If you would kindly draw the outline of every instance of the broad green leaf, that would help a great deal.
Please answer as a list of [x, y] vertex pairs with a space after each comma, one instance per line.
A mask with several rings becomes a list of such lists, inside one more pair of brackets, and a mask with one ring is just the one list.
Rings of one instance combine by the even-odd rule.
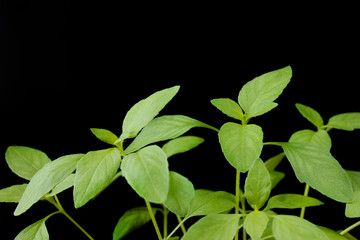
[[265, 165], [268, 170], [271, 171], [275, 170], [276, 168], [280, 163], [283, 159], [285, 155], [284, 153], [281, 153], [277, 155], [273, 157], [272, 157], [265, 162]]
[[243, 112], [239, 105], [234, 101], [228, 98], [218, 98], [220, 99], [215, 99], [211, 100], [211, 102], [215, 107], [228, 116], [236, 119], [241, 120], [243, 119]]
[[234, 214], [212, 214], [202, 218], [189, 228], [185, 235], [183, 236], [182, 240], [232, 240], [237, 232], [240, 215]]
[[115, 134], [110, 131], [105, 129], [95, 128], [90, 128], [91, 132], [100, 140], [104, 142], [109, 144], [114, 145], [114, 144], [118, 139], [118, 138]]
[[134, 138], [140, 131], [144, 127], [156, 116], [159, 114], [159, 113], [177, 93], [179, 90], [180, 86], [176, 86], [159, 91], [140, 101], [133, 106], [127, 113], [124, 119], [122, 127], [122, 133], [120, 139]]
[[283, 149], [299, 181], [308, 183], [310, 186], [328, 197], [340, 202], [350, 202], [353, 198], [353, 190], [349, 179], [345, 171], [334, 157], [327, 151], [315, 145], [306, 143], [296, 143], [293, 142], [289, 143], [276, 143], [276, 145], [280, 145]]
[[301, 115], [314, 125], [316, 127], [319, 129], [324, 126], [324, 122], [320, 114], [314, 109], [308, 106], [298, 103], [297, 102], [296, 107]]
[[186, 152], [196, 147], [205, 141], [204, 140], [204, 139], [199, 137], [193, 136], [184, 136], [172, 140], [163, 145], [162, 149], [166, 154], [168, 158], [176, 154]]
[[246, 231], [250, 236], [252, 240], [260, 240], [267, 226], [269, 220], [267, 214], [261, 211], [251, 211], [246, 217], [244, 223], [244, 227]]
[[167, 159], [166, 155], [163, 150], [159, 147], [155, 145], [151, 145], [144, 148], [135, 153], [130, 154], [125, 156], [121, 166], [122, 172], [127, 181], [132, 188], [136, 191], [138, 195], [150, 202], [157, 203], [163, 203], [166, 199], [168, 194], [169, 188], [169, 172]]
[[38, 171], [32, 178], [24, 192], [14, 213], [15, 216], [19, 215], [23, 213], [27, 210], [35, 203], [39, 200], [59, 183], [63, 181], [67, 177], [74, 171], [78, 162], [83, 155], [84, 154], [73, 154], [61, 157], [47, 164]]
[[95, 151], [91, 151], [81, 158], [82, 159], [78, 162], [74, 184], [74, 190], [73, 194], [75, 207], [78, 208], [86, 204], [90, 200], [107, 187], [111, 182], [113, 178], [117, 172], [120, 166], [121, 156], [120, 151], [116, 148], [110, 148], [108, 149]]
[[346, 170], [346, 174], [347, 174], [349, 178], [353, 188], [353, 192], [354, 191], [360, 190], [360, 171], [352, 171]]
[[189, 210], [185, 218], [189, 218], [194, 216], [198, 216], [224, 212], [229, 210], [235, 207], [235, 196], [229, 193], [222, 191], [218, 191], [214, 192], [212, 191], [199, 189], [195, 191], [195, 197], [191, 200]]
[[330, 118], [328, 124], [325, 126], [329, 128], [334, 128], [342, 130], [352, 131], [356, 129], [360, 129], [360, 113], [358, 112], [354, 112], [352, 113], [344, 113], [336, 115]]
[[281, 172], [272, 170], [273, 171], [269, 171], [271, 184], [271, 189], [275, 188], [280, 181], [285, 177], [285, 174]]
[[295, 216], [285, 215], [276, 215], [274, 217], [272, 229], [276, 240], [303, 240], [307, 239], [316, 240], [330, 240], [323, 231], [320, 230], [317, 226], [306, 220]]
[[265, 165], [261, 159], [257, 159], [254, 163], [250, 169], [245, 182], [245, 196], [250, 206], [256, 210], [261, 208], [266, 202], [270, 195], [271, 187], [271, 182], [269, 173], [265, 166]]
[[27, 186], [27, 184], [22, 184], [20, 185], [14, 185], [0, 190], [0, 202], [7, 202], [18, 203], [20, 200]]
[[171, 171], [169, 177], [170, 180], [169, 185], [169, 190], [166, 201], [165, 200], [164, 205], [172, 212], [181, 217], [184, 217], [188, 213], [191, 199], [195, 197], [195, 190], [193, 185], [188, 179], [181, 175], [175, 172]]
[[53, 196], [62, 192], [70, 188], [74, 185], [74, 181], [75, 181], [76, 174], [72, 174], [67, 177], [61, 182], [55, 186], [52, 190], [47, 196]]
[[[148, 211], [146, 207], [139, 207], [128, 210], [124, 213], [119, 220], [114, 230], [113, 235], [113, 240], [117, 240], [121, 239], [125, 236], [142, 226], [151, 220], [151, 218]], [[156, 214], [156, 210], [155, 213], [153, 214]]]
[[289, 141], [290, 142], [294, 142], [307, 143], [315, 145], [325, 150], [330, 152], [332, 143], [331, 139], [329, 135], [326, 131], [322, 130], [315, 131], [306, 129], [305, 130], [301, 130], [294, 133], [291, 137]]
[[221, 147], [223, 153], [228, 162], [234, 167], [241, 172], [247, 172], [256, 159], [258, 159], [261, 153], [263, 145], [263, 133], [261, 127], [252, 124], [248, 125], [242, 125], [235, 123], [228, 122], [224, 124], [221, 128], [219, 134], [219, 140]]
[[324, 232], [330, 240], [347, 240], [349, 239], [341, 235], [335, 231], [331, 229], [325, 227], [319, 226], [317, 226], [320, 230]]
[[360, 190], [358, 190], [354, 192], [354, 198], [352, 202], [346, 204], [346, 206], [345, 213], [346, 217], [351, 218], [359, 218], [360, 216]]
[[49, 236], [45, 223], [48, 217], [45, 218], [40, 220], [34, 223], [27, 227], [23, 230], [16, 236], [15, 240], [49, 240]]
[[238, 100], [241, 107], [244, 111], [247, 119], [261, 115], [271, 110], [278, 105], [274, 102], [279, 96], [290, 81], [292, 75], [292, 71], [290, 65], [281, 69], [266, 73], [250, 81], [244, 85], [239, 93]]
[[43, 166], [51, 161], [46, 154], [38, 150], [32, 148], [21, 146], [9, 146], [5, 154], [5, 157], [8, 165], [11, 170], [16, 174], [24, 179], [29, 180], [34, 176], [36, 172], [42, 168]]
[[191, 128], [198, 127], [208, 128], [213, 130], [217, 130], [217, 129], [200, 121], [194, 119], [186, 116], [180, 115], [167, 115], [156, 118], [147, 125], [139, 134], [134, 140], [125, 150], [126, 154], [131, 153], [149, 144], [157, 142], [171, 139], [176, 138], [180, 136], [191, 129]]
[[293, 209], [305, 207], [318, 206], [323, 204], [324, 203], [314, 198], [309, 197], [307, 196], [296, 194], [280, 194], [274, 196], [270, 198], [264, 211], [276, 208], [285, 209]]

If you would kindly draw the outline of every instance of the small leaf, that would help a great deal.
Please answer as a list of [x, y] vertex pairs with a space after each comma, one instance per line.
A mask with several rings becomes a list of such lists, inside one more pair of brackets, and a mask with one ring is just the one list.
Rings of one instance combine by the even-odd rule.
[[250, 169], [245, 182], [245, 195], [248, 202], [251, 207], [256, 210], [261, 208], [266, 202], [270, 195], [271, 187], [271, 182], [269, 173], [261, 159], [257, 159], [254, 163]]
[[238, 100], [241, 107], [245, 112], [247, 119], [261, 115], [271, 110], [278, 105], [274, 102], [279, 96], [290, 81], [292, 74], [291, 66], [287, 66], [287, 67], [264, 74], [250, 81], [244, 85], [239, 93]]
[[301, 104], [297, 103], [296, 106], [301, 115], [314, 125], [316, 127], [319, 129], [324, 126], [324, 122], [320, 114], [314, 109], [308, 106]]
[[234, 214], [212, 214], [202, 218], [189, 228], [189, 229], [183, 237], [182, 240], [224, 240], [232, 240], [237, 232], [240, 215]]
[[302, 240], [306, 239], [317, 240], [330, 240], [323, 231], [320, 230], [317, 226], [306, 220], [295, 216], [285, 215], [275, 215], [272, 228], [276, 240]]
[[328, 197], [340, 202], [350, 202], [353, 198], [353, 190], [349, 179], [345, 171], [334, 157], [327, 151], [315, 145], [306, 143], [296, 143], [293, 142], [289, 143], [275, 143], [276, 145], [280, 145], [283, 149], [299, 181], [308, 183], [312, 187]]
[[75, 169], [77, 163], [84, 154], [73, 154], [61, 157], [47, 164], [36, 173], [32, 178], [24, 192], [14, 213], [15, 216], [19, 215], [23, 213], [27, 210], [35, 203], [40, 200], [43, 196], [72, 173]]
[[156, 116], [159, 114], [159, 113], [177, 93], [180, 87], [178, 85], [173, 87], [169, 88], [159, 91], [140, 101], [133, 106], [127, 113], [124, 119], [122, 129], [122, 134], [120, 137], [120, 139], [134, 138], [140, 131], [144, 127]]
[[190, 130], [191, 128], [198, 127], [208, 128], [213, 130], [217, 130], [217, 129], [200, 121], [194, 119], [186, 116], [180, 115], [168, 115], [156, 118], [147, 125], [134, 140], [125, 150], [126, 154], [132, 153], [141, 148], [149, 144], [157, 142], [171, 139], [176, 138], [180, 136]]
[[256, 159], [258, 159], [261, 153], [263, 145], [262, 138], [263, 140], [263, 134], [262, 130], [259, 126], [251, 124], [245, 126], [235, 123], [228, 122], [224, 124], [221, 128], [219, 134], [219, 140], [221, 147], [223, 153], [228, 162], [234, 167], [241, 172], [247, 172]]
[[276, 168], [280, 163], [283, 159], [285, 155], [284, 153], [281, 153], [267, 160], [265, 163], [266, 168], [270, 171], [272, 171], [276, 169]]
[[23, 230], [16, 236], [15, 240], [49, 240], [49, 236], [45, 223], [46, 219], [47, 221], [47, 216], [46, 218], [40, 220], [34, 223], [27, 227]]
[[196, 147], [205, 141], [204, 140], [204, 139], [199, 137], [193, 136], [184, 136], [172, 140], [163, 145], [162, 150], [166, 153], [167, 157], [168, 158], [176, 154], [186, 152]]
[[330, 152], [331, 147], [332, 143], [331, 139], [329, 135], [326, 131], [322, 130], [315, 131], [311, 130], [302, 130], [295, 132], [291, 137], [289, 141], [290, 142], [294, 142], [307, 143], [315, 145], [322, 148], [323, 149]]
[[349, 239], [341, 235], [335, 231], [331, 229], [324, 227], [320, 226], [316, 226], [327, 235], [330, 240], [347, 240]]
[[353, 113], [344, 113], [336, 115], [330, 118], [328, 124], [325, 126], [329, 128], [334, 128], [342, 130], [352, 131], [356, 129], [360, 129], [360, 114], [359, 112], [355, 112]]
[[169, 176], [170, 178], [169, 190], [167, 198], [165, 202], [164, 201], [164, 206], [168, 208], [172, 212], [180, 217], [184, 217], [188, 213], [191, 199], [195, 196], [195, 190], [193, 185], [188, 179], [181, 175], [175, 172], [171, 171]]
[[46, 154], [38, 150], [32, 148], [20, 146], [9, 146], [5, 154], [6, 161], [10, 169], [16, 174], [24, 179], [29, 180], [34, 176], [36, 172], [42, 168], [43, 166], [51, 161]]
[[[130, 233], [139, 228], [151, 220], [151, 218], [148, 211], [146, 207], [138, 207], [129, 210], [124, 213], [119, 220], [114, 230], [113, 235], [113, 240], [119, 240]], [[153, 214], [156, 214], [156, 210], [155, 213]]]
[[276, 208], [285, 209], [293, 209], [305, 207], [318, 206], [323, 204], [324, 203], [314, 198], [297, 194], [280, 194], [274, 196], [270, 198], [266, 207], [264, 211]]
[[273, 171], [269, 171], [271, 184], [271, 189], [275, 188], [280, 181], [285, 177], [285, 174], [281, 172], [272, 170]]
[[52, 190], [47, 196], [53, 196], [62, 192], [72, 187], [74, 184], [76, 174], [72, 174], [67, 177], [61, 182], [55, 186]]
[[163, 150], [159, 147], [155, 145], [151, 145], [141, 149], [138, 152], [127, 155], [124, 158], [121, 166], [122, 172], [127, 181], [132, 188], [136, 191], [138, 195], [150, 202], [157, 203], [163, 203], [166, 199], [168, 194], [169, 188], [169, 172], [167, 159], [166, 155]]
[[236, 119], [241, 120], [243, 119], [243, 112], [239, 105], [234, 101], [228, 98], [218, 98], [220, 99], [215, 99], [211, 100], [211, 102], [215, 107], [228, 116]]
[[118, 139], [118, 138], [115, 134], [110, 131], [105, 129], [95, 128], [90, 128], [91, 132], [100, 140], [104, 142], [109, 144], [114, 145], [114, 144]]
[[267, 214], [261, 211], [251, 211], [246, 217], [244, 223], [244, 227], [246, 231], [250, 236], [252, 240], [260, 240], [267, 226], [269, 220]]
[[218, 191], [214, 192], [212, 191], [199, 189], [195, 191], [195, 197], [191, 200], [189, 210], [185, 218], [189, 218], [194, 216], [198, 216], [211, 214], [224, 212], [234, 208], [235, 204], [235, 196], [229, 193], [222, 191]]
[[351, 218], [359, 218], [360, 216], [360, 190], [358, 190], [354, 192], [354, 198], [352, 202], [346, 204], [346, 206], [345, 213], [346, 217]]
[[74, 185], [74, 202], [76, 209], [86, 204], [90, 200], [107, 187], [111, 182], [113, 178], [117, 172], [120, 166], [121, 156], [120, 151], [116, 148], [112, 148], [108, 149], [88, 152], [85, 156], [82, 157], [77, 166], [76, 175]]
[[346, 174], [347, 174], [349, 178], [354, 191], [360, 190], [360, 171], [352, 171], [346, 170]]
[[7, 202], [18, 203], [20, 200], [27, 186], [27, 184], [22, 184], [20, 185], [14, 185], [0, 190], [0, 202]]

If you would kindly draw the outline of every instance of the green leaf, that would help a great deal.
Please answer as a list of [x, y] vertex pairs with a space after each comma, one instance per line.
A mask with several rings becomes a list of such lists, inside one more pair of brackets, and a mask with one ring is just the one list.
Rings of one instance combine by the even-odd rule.
[[59, 183], [71, 174], [75, 169], [78, 162], [83, 155], [84, 154], [74, 154], [61, 157], [47, 164], [36, 173], [32, 178], [24, 192], [14, 213], [15, 216], [19, 215], [23, 213], [39, 200]]
[[360, 129], [360, 114], [359, 112], [355, 112], [353, 113], [344, 113], [336, 115], [330, 118], [328, 124], [325, 126], [329, 128], [334, 128], [342, 130], [352, 131], [356, 129]]
[[207, 190], [200, 189], [195, 191], [195, 197], [191, 200], [189, 210], [185, 218], [187, 219], [194, 216], [198, 216], [224, 212], [234, 208], [235, 204], [235, 196], [229, 193], [222, 191], [217, 191], [215, 192]]
[[[129, 210], [124, 213], [119, 220], [114, 230], [113, 235], [113, 240], [117, 240], [121, 239], [125, 236], [144, 225], [145, 224], [151, 220], [151, 218], [148, 211], [146, 207], [138, 207]], [[156, 210], [155, 213], [153, 214], [156, 214]]]
[[160, 117], [156, 118], [147, 125], [134, 140], [125, 150], [126, 154], [131, 153], [149, 144], [157, 142], [171, 139], [176, 138], [180, 136], [190, 130], [191, 128], [198, 127], [208, 128], [213, 130], [217, 130], [217, 129], [200, 121], [194, 119], [186, 116], [180, 115], [167, 115]]
[[346, 170], [346, 174], [347, 174], [349, 178], [353, 188], [353, 192], [354, 191], [360, 190], [360, 171], [352, 171]]
[[318, 206], [323, 204], [324, 203], [314, 198], [297, 194], [280, 194], [274, 196], [270, 198], [266, 207], [264, 211], [276, 208], [285, 209], [293, 209], [305, 207]]
[[346, 206], [345, 213], [346, 217], [351, 218], [359, 218], [360, 216], [360, 190], [358, 190], [354, 192], [354, 198], [352, 202], [346, 204]]
[[35, 174], [39, 170], [46, 164], [51, 161], [46, 154], [38, 150], [32, 148], [21, 146], [9, 146], [5, 154], [5, 157], [8, 165], [11, 170], [17, 175], [29, 181]]
[[244, 223], [244, 227], [246, 231], [250, 236], [252, 240], [260, 240], [267, 226], [269, 220], [267, 214], [261, 211], [251, 211], [246, 217]]
[[276, 215], [274, 217], [272, 229], [276, 240], [303, 240], [307, 239], [316, 240], [330, 240], [323, 231], [320, 230], [317, 226], [306, 220], [295, 216], [283, 215]]
[[180, 217], [184, 217], [188, 213], [191, 199], [195, 197], [195, 190], [193, 185], [188, 179], [181, 175], [175, 172], [171, 171], [169, 176], [170, 180], [169, 189], [168, 195], [166, 200], [163, 205], [168, 208], [172, 212]]
[[219, 140], [221, 147], [223, 153], [228, 162], [234, 167], [241, 172], [247, 172], [256, 159], [258, 159], [261, 153], [263, 145], [263, 134], [262, 130], [259, 126], [251, 124], [249, 125], [242, 125], [235, 123], [228, 122], [224, 124], [221, 128], [219, 134]]
[[189, 228], [189, 229], [183, 237], [182, 240], [232, 240], [234, 237], [238, 228], [239, 218], [240, 220], [240, 215], [234, 214], [212, 214], [202, 218]]
[[269, 171], [271, 184], [271, 189], [275, 188], [278, 184], [285, 176], [285, 174], [281, 172], [277, 171], [272, 170], [274, 171]]
[[45, 218], [40, 220], [34, 223], [27, 227], [23, 230], [16, 236], [15, 240], [49, 240], [49, 236], [45, 223], [48, 217]]
[[167, 157], [168, 158], [176, 154], [186, 152], [198, 146], [199, 145], [204, 142], [204, 139], [200, 137], [192, 136], [184, 136], [172, 140], [163, 145], [162, 150], [166, 153]]
[[334, 157], [327, 151], [315, 145], [306, 143], [295, 143], [275, 143], [276, 145], [280, 145], [283, 149], [294, 171], [297, 178], [300, 182], [306, 182], [312, 187], [328, 197], [340, 202], [350, 202], [353, 198], [353, 190], [349, 179], [345, 171]]
[[150, 202], [157, 203], [163, 203], [166, 199], [168, 194], [169, 188], [169, 172], [167, 159], [166, 155], [163, 150], [159, 147], [155, 145], [151, 145], [144, 148], [135, 153], [130, 154], [125, 156], [121, 166], [122, 172], [127, 181], [132, 188], [136, 191], [138, 195]]
[[301, 115], [314, 125], [316, 127], [319, 129], [324, 126], [324, 122], [321, 116], [317, 111], [310, 107], [299, 103], [296, 104], [296, 107]]
[[124, 119], [122, 127], [122, 133], [120, 139], [134, 138], [140, 131], [144, 127], [156, 116], [159, 114], [159, 113], [177, 93], [180, 87], [181, 86], [176, 86], [159, 91], [140, 101], [133, 106], [127, 113]]
[[277, 155], [273, 157], [272, 157], [265, 162], [265, 165], [268, 170], [271, 171], [275, 170], [276, 168], [280, 163], [283, 159], [285, 155], [284, 153], [281, 153]]
[[257, 159], [254, 163], [250, 169], [245, 182], [245, 196], [250, 206], [254, 209], [260, 209], [266, 202], [270, 195], [271, 187], [271, 182], [269, 173], [261, 159]]
[[341, 235], [335, 231], [331, 229], [325, 227], [319, 226], [317, 226], [320, 230], [324, 232], [330, 240], [347, 240], [349, 239]]
[[52, 190], [47, 196], [53, 196], [62, 192], [70, 188], [74, 185], [74, 181], [75, 181], [76, 174], [72, 174], [67, 177], [61, 182], [55, 186]]
[[18, 203], [20, 200], [27, 186], [27, 184], [22, 184], [20, 185], [14, 185], [0, 190], [0, 202], [7, 202]]
[[75, 207], [78, 208], [86, 204], [90, 200], [107, 187], [111, 182], [113, 178], [117, 172], [120, 166], [121, 156], [120, 151], [116, 148], [110, 148], [108, 149], [95, 151], [91, 151], [81, 158], [81, 159], [78, 163], [76, 173], [74, 185], [74, 190], [73, 194]]
[[287, 66], [287, 67], [264, 74], [250, 81], [244, 85], [239, 93], [238, 100], [241, 107], [245, 112], [247, 119], [261, 115], [271, 110], [278, 105], [274, 102], [279, 96], [290, 81], [292, 74], [291, 66]]
[[91, 132], [100, 140], [104, 142], [109, 144], [114, 145], [114, 144], [118, 139], [118, 138], [115, 134], [110, 131], [105, 129], [95, 128], [90, 128]]
[[228, 116], [236, 119], [241, 120], [243, 119], [243, 112], [239, 105], [234, 101], [228, 98], [218, 98], [220, 99], [215, 99], [211, 100], [211, 102], [215, 107]]
[[322, 130], [315, 131], [305, 129], [307, 130], [301, 130], [294, 133], [291, 137], [289, 141], [290, 142], [294, 142], [307, 143], [315, 145], [325, 150], [330, 152], [331, 147], [332, 143], [331, 139], [329, 135], [326, 131]]

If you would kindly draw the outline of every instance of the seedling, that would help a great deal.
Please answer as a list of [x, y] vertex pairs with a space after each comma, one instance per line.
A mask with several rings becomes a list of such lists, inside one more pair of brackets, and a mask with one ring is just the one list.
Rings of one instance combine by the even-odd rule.
[[[114, 225], [113, 240], [125, 239], [128, 234], [151, 221], [155, 230], [147, 239], [172, 240], [237, 240], [242, 239], [263, 240], [267, 239], [286, 240], [292, 239], [335, 240], [356, 239], [349, 234], [351, 230], [360, 225], [359, 221], [345, 229], [332, 229], [316, 225], [305, 219], [306, 208], [322, 205], [322, 201], [308, 196], [310, 188], [346, 206], [345, 216], [349, 218], [360, 218], [360, 172], [344, 170], [337, 160], [331, 155], [331, 138], [328, 132], [333, 129], [352, 131], [360, 128], [360, 113], [343, 113], [331, 117], [326, 124], [320, 114], [311, 107], [296, 103], [299, 113], [315, 126], [315, 130], [308, 129], [295, 132], [287, 142], [263, 142], [263, 132], [261, 127], [251, 123], [251, 119], [263, 115], [276, 107], [275, 101], [290, 82], [292, 72], [290, 66], [261, 75], [245, 84], [240, 91], [237, 101], [227, 98], [218, 98], [211, 101], [214, 106], [233, 120], [224, 124], [218, 129], [205, 123], [183, 115], [156, 116], [179, 91], [179, 85], [159, 91], [135, 104], [127, 113], [123, 121], [121, 134], [117, 135], [108, 130], [95, 128], [90, 130], [96, 137], [110, 146], [106, 149], [94, 151], [83, 154], [70, 154], [51, 161], [44, 152], [28, 147], [18, 146], [8, 146], [5, 157], [9, 168], [18, 176], [29, 182], [0, 190], [0, 201], [18, 203], [13, 215], [21, 215], [39, 201], [46, 201], [55, 206], [56, 211], [44, 217], [26, 228], [17, 235], [16, 240], [41, 239], [50, 239], [45, 222], [55, 215], [62, 214], [66, 217], [90, 239], [95, 239], [73, 219], [63, 208], [57, 196], [69, 188], [73, 188], [74, 208], [81, 208], [115, 181], [126, 181], [139, 197], [144, 199], [144, 205], [126, 211]], [[235, 189], [233, 193], [198, 189], [184, 176], [174, 171], [169, 170], [168, 159], [175, 155], [191, 150], [203, 142], [204, 138], [183, 135], [193, 128], [205, 128], [217, 135], [224, 158], [234, 169]], [[271, 191], [286, 175], [275, 169], [284, 158], [289, 161], [297, 179], [306, 186], [304, 194], [290, 193], [272, 195]], [[279, 154], [265, 161], [260, 158], [264, 147], [274, 147], [279, 149]], [[180, 224], [168, 232], [168, 218], [171, 213], [175, 216]], [[277, 214], [278, 209], [302, 209], [294, 215]], [[190, 218], [196, 217], [200, 218], [192, 226], [185, 226]], [[163, 215], [161, 229], [159, 218], [159, 214]], [[242, 187], [240, 178], [245, 178], [245, 183]]]

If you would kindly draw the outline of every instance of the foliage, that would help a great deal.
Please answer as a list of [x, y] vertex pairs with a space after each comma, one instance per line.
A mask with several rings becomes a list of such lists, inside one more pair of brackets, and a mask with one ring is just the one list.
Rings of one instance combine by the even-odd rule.
[[[151, 221], [159, 240], [181, 239], [186, 240], [229, 240], [249, 237], [254, 240], [269, 239], [283, 240], [294, 239], [317, 239], [321, 240], [344, 239], [356, 239], [348, 232], [360, 225], [360, 221], [341, 231], [336, 231], [322, 226], [318, 226], [305, 219], [305, 208], [322, 205], [323, 201], [307, 196], [311, 187], [331, 199], [345, 205], [345, 216], [349, 218], [360, 218], [360, 172], [344, 170], [340, 164], [331, 154], [332, 141], [328, 131], [335, 129], [350, 131], [360, 128], [360, 113], [341, 113], [330, 118], [327, 124], [315, 109], [301, 104], [296, 104], [299, 113], [315, 126], [316, 130], [305, 129], [295, 132], [287, 142], [263, 142], [263, 129], [255, 124], [248, 124], [252, 119], [268, 112], [277, 106], [276, 100], [290, 82], [292, 71], [289, 66], [262, 75], [245, 84], [239, 92], [237, 102], [228, 98], [211, 99], [212, 104], [223, 113], [232, 118], [233, 122], [224, 123], [219, 130], [205, 123], [183, 115], [168, 115], [157, 117], [160, 111], [175, 97], [180, 87], [176, 86], [159, 91], [135, 104], [126, 114], [122, 126], [122, 133], [117, 135], [106, 129], [92, 128], [92, 133], [100, 140], [110, 145], [107, 149], [92, 151], [85, 154], [66, 155], [51, 161], [44, 152], [27, 147], [19, 146], [8, 146], [5, 156], [9, 168], [18, 176], [28, 181], [28, 183], [10, 186], [0, 190], [0, 201], [17, 203], [14, 215], [21, 215], [39, 201], [47, 201], [55, 206], [57, 210], [27, 227], [17, 235], [16, 240], [35, 239], [50, 239], [45, 223], [50, 217], [59, 213], [64, 215], [90, 239], [94, 239], [76, 221], [69, 216], [60, 203], [57, 195], [68, 189], [73, 187], [74, 208], [79, 208], [85, 205], [115, 181], [124, 179], [138, 195], [145, 200], [145, 205], [127, 210], [114, 225], [113, 240], [122, 239], [135, 230]], [[205, 139], [194, 136], [183, 136], [186, 132], [195, 127], [205, 128], [216, 132], [224, 157], [236, 171], [234, 193], [201, 189], [196, 189], [191, 181], [180, 174], [169, 169], [168, 159], [174, 155], [189, 151], [202, 143]], [[285, 174], [275, 170], [284, 158], [288, 160], [299, 182], [305, 184], [305, 194], [287, 193], [271, 196], [272, 189], [284, 178]], [[260, 158], [263, 148], [268, 146], [276, 146], [283, 151], [265, 162]], [[179, 224], [168, 234], [167, 229], [167, 219], [170, 212], [177, 217]], [[277, 214], [278, 209], [301, 209], [300, 216]], [[200, 218], [189, 229], [185, 229], [185, 222], [192, 217]], [[163, 214], [163, 232], [159, 228], [157, 215]], [[241, 189], [240, 182], [241, 177], [245, 177], [245, 184]], [[124, 147], [125, 139], [128, 144]]]

